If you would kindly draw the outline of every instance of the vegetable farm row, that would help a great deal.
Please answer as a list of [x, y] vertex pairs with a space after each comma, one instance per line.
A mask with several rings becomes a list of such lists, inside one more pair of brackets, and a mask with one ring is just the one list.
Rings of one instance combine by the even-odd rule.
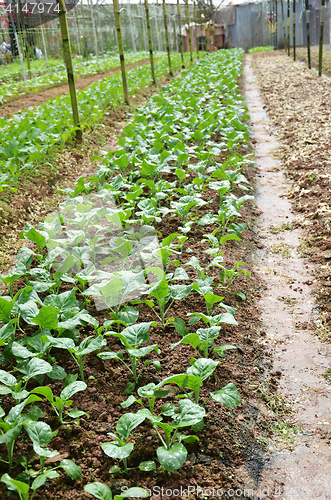
[[[28, 241], [18, 254], [16, 267], [0, 277], [6, 289], [0, 298], [1, 385], [2, 407], [0, 411], [2, 482], [22, 500], [44, 498], [53, 479], [55, 485], [52, 498], [64, 497], [75, 481], [80, 481], [86, 492], [99, 499], [112, 500], [111, 488], [105, 484], [108, 477], [134, 477], [139, 481], [113, 498], [150, 496], [144, 487], [145, 477], [172, 474], [183, 466], [191, 446], [199, 446], [199, 436], [212, 405], [230, 409], [240, 405], [240, 394], [232, 381], [222, 385], [222, 360], [236, 352], [237, 345], [224, 345], [224, 329], [237, 325], [235, 308], [223, 302], [225, 290], [245, 302], [245, 294], [235, 287], [236, 277], [248, 274], [242, 261], [227, 269], [223, 261], [224, 250], [232, 241], [239, 242], [246, 227], [240, 220], [243, 204], [252, 198], [244, 170], [253, 164], [248, 148], [247, 114], [238, 86], [243, 50], [233, 49], [205, 56], [169, 84], [144, 107], [137, 111], [119, 139], [120, 149], [104, 155], [102, 164], [93, 177], [79, 179], [73, 189], [65, 189], [68, 199], [61, 204], [59, 212], [47, 217], [38, 229], [28, 224], [20, 236]], [[4, 138], [1, 152], [8, 179], [17, 178], [24, 164], [44, 160], [49, 147], [67, 138], [70, 116], [67, 98], [59, 99], [3, 123], [5, 133], [10, 134], [11, 127], [23, 127], [18, 140], [13, 139], [5, 152]], [[83, 451], [74, 457], [64, 458], [56, 465], [56, 456], [63, 457], [58, 434], [74, 439], [73, 429], [86, 426], [92, 416], [84, 405], [84, 396], [94, 382], [99, 383], [96, 400], [102, 399], [105, 410], [103, 420], [112, 423], [95, 452], [97, 481], [90, 480], [82, 462]], [[92, 85], [80, 95], [81, 112], [90, 123], [98, 120], [110, 100], [122, 101], [120, 80], [115, 76]], [[132, 91], [146, 85], [149, 78], [149, 67], [141, 67], [127, 72]], [[141, 460], [136, 445], [147, 430], [150, 458]], [[202, 231], [202, 247], [191, 247], [192, 234]], [[103, 380], [96, 381], [92, 371], [97, 364], [104, 371]], [[166, 59], [155, 64], [159, 75], [167, 73]], [[180, 353], [187, 361], [187, 366], [180, 370], [176, 357]], [[117, 391], [116, 401], [106, 396], [110, 387]], [[70, 479], [56, 483], [63, 470]], [[163, 346], [170, 331], [173, 341]], [[180, 57], [173, 61], [180, 68]]]
[[[63, 145], [73, 133], [75, 129], [72, 125], [72, 116], [69, 95], [48, 100], [43, 104], [35, 108], [18, 113], [10, 118], [4, 117], [0, 118], [1, 135], [0, 144], [0, 163], [1, 167], [0, 182], [0, 191], [9, 187], [15, 190], [15, 183], [22, 174], [28, 175], [36, 171], [41, 164], [49, 162], [49, 158], [55, 148]], [[90, 85], [83, 90], [78, 91], [79, 110], [82, 121], [85, 127], [91, 127], [103, 117], [107, 108], [110, 104], [115, 111], [119, 105], [124, 102], [121, 78], [121, 74], [114, 74]], [[127, 76], [129, 92], [133, 94], [139, 90], [150, 86], [150, 65], [145, 65], [128, 71]], [[155, 74], [158, 79], [167, 74], [167, 58], [164, 54], [155, 64]], [[173, 54], [173, 66], [175, 70], [179, 70], [181, 66], [180, 54]], [[185, 61], [189, 60], [188, 53]]]
[[[1, 80], [6, 82], [0, 84], [0, 104], [12, 100], [14, 96], [23, 95], [27, 93], [36, 93], [43, 89], [52, 87], [67, 83], [67, 73], [63, 63], [58, 60], [53, 61], [57, 63], [52, 69], [52, 73], [40, 70], [40, 65], [36, 65], [36, 76], [24, 82], [23, 80], [16, 81], [20, 73], [11, 71], [8, 75], [1, 74]], [[79, 62], [73, 60], [76, 78], [84, 77], [108, 71], [119, 67], [118, 55], [112, 55], [97, 61], [95, 59], [83, 62]], [[131, 53], [126, 55], [126, 60], [127, 64], [133, 64], [147, 58], [148, 54], [144, 51], [139, 53]]]

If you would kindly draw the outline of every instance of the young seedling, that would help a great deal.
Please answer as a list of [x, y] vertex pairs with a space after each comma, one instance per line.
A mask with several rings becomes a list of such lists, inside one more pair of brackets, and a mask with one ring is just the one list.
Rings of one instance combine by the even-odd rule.
[[[146, 417], [144, 415], [140, 414], [127, 413], [119, 419], [116, 425], [116, 430], [117, 434], [109, 433], [111, 437], [115, 438], [115, 441], [101, 444], [102, 449], [106, 455], [112, 458], [123, 460], [124, 470], [123, 472], [126, 473], [128, 469], [128, 465], [127, 460], [131, 453], [134, 447], [134, 443], [128, 443], [128, 439], [132, 431], [144, 421]], [[120, 470], [120, 468], [116, 466], [111, 468], [111, 473]]]

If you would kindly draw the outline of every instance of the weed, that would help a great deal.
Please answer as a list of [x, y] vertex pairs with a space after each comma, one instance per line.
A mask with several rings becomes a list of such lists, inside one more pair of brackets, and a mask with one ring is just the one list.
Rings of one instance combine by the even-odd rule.
[[280, 243], [275, 245], [272, 247], [272, 252], [275, 254], [282, 254], [280, 255], [284, 258], [290, 258], [291, 256], [291, 254], [289, 248], [290, 248], [289, 245], [288, 245], [284, 243]]

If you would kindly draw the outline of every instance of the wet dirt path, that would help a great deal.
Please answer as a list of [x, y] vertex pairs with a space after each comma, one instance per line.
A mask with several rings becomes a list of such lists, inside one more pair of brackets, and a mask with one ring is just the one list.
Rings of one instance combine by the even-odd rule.
[[[286, 500], [331, 500], [331, 449], [328, 443], [331, 433], [331, 387], [323, 375], [330, 366], [331, 349], [312, 333], [312, 321], [319, 325], [318, 332], [323, 335], [323, 324], [319, 322], [319, 313], [310, 289], [313, 280], [311, 265], [300, 256], [300, 244], [305, 235], [299, 229], [291, 230], [291, 223], [294, 219], [290, 203], [284, 195], [291, 187], [272, 152], [279, 145], [273, 134], [259, 93], [257, 81], [251, 67], [251, 57], [245, 59], [244, 74], [245, 96], [251, 120], [251, 128], [256, 140], [255, 154], [259, 173], [256, 202], [262, 213], [258, 222], [258, 227], [264, 246], [255, 256], [256, 265], [267, 286], [260, 304], [264, 326], [267, 333], [267, 342], [274, 355], [274, 370], [282, 373], [274, 402], [276, 406], [286, 408], [286, 401], [291, 403], [293, 412], [289, 419], [292, 427], [279, 429], [281, 434], [289, 439], [286, 447], [282, 446], [276, 441], [269, 446], [271, 457], [262, 482], [259, 498]], [[289, 451], [290, 437], [294, 442]]]

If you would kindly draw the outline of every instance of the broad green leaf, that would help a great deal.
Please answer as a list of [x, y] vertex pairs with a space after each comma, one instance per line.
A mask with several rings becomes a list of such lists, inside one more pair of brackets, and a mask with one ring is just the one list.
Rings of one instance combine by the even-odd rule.
[[217, 391], [210, 393], [210, 396], [216, 401], [223, 404], [225, 406], [231, 408], [238, 406], [240, 403], [240, 396], [238, 391], [236, 387], [233, 383], [229, 383], [224, 387], [218, 391]]
[[48, 373], [52, 371], [52, 366], [47, 362], [41, 359], [37, 358], [32, 358], [27, 365], [27, 372], [25, 376], [25, 380], [30, 380], [28, 379], [38, 376], [36, 375], [40, 375]]
[[212, 375], [216, 367], [216, 366], [220, 363], [213, 360], [205, 358], [201, 358], [197, 360], [196, 360], [194, 364], [187, 369], [187, 373], [194, 375], [201, 378], [202, 380], [203, 381]]
[[128, 458], [132, 451], [134, 447], [134, 443], [129, 443], [123, 446], [117, 445], [119, 444], [116, 441], [112, 442], [102, 443], [100, 446], [106, 455], [112, 458], [119, 459]]
[[21, 495], [22, 500], [28, 500], [29, 498], [29, 485], [20, 481], [15, 480], [10, 477], [7, 473], [3, 475], [2, 474], [1, 481], [6, 484], [8, 490], [13, 491], [15, 491]]
[[172, 423], [173, 427], [177, 428], [196, 425], [195, 424], [204, 418], [205, 414], [205, 409], [197, 404], [194, 403], [190, 400], [186, 399], [184, 400], [180, 400], [178, 404], [179, 409], [180, 413], [175, 415]]
[[7, 372], [3, 370], [0, 370], [0, 382], [8, 386], [12, 386], [16, 385], [17, 381], [17, 380], [14, 376]]
[[128, 438], [133, 429], [134, 429], [139, 425], [145, 420], [145, 416], [136, 414], [130, 413], [128, 413], [119, 418], [116, 427], [117, 434], [118, 433], [125, 442]]
[[156, 466], [155, 462], [153, 461], [144, 461], [146, 462], [141, 462], [139, 465], [139, 469], [143, 471], [151, 471], [155, 470]]
[[133, 487], [124, 491], [119, 495], [115, 495], [114, 500], [121, 500], [127, 498], [147, 498], [150, 496], [147, 490], [144, 489], [139, 487]]
[[218, 346], [214, 348], [214, 351], [218, 353], [220, 357], [224, 358], [225, 356], [225, 354], [224, 354], [226, 350], [237, 349], [237, 347], [236, 346], [226, 345], [224, 346]]
[[60, 465], [65, 471], [71, 479], [75, 481], [80, 479], [82, 475], [82, 470], [80, 466], [76, 465], [73, 461], [68, 459], [65, 459], [60, 462]]
[[169, 450], [162, 446], [157, 449], [157, 456], [160, 463], [164, 469], [171, 472], [179, 469], [184, 463], [187, 457], [187, 451], [185, 447], [182, 443], [174, 443]]
[[45, 482], [49, 479], [54, 479], [60, 476], [59, 475], [55, 470], [49, 470], [36, 477], [31, 486], [31, 489], [35, 491], [36, 490], [45, 484]]
[[110, 488], [106, 485], [102, 483], [98, 482], [94, 482], [84, 486], [84, 490], [89, 493], [95, 497], [99, 500], [112, 500], [112, 493]]
[[26, 427], [26, 430], [33, 444], [37, 444], [41, 447], [46, 447], [54, 436], [51, 427], [47, 423], [43, 422], [36, 422], [33, 427]]
[[38, 315], [31, 321], [34, 323], [40, 326], [49, 330], [56, 329], [58, 326], [58, 315], [60, 312], [60, 310], [52, 306], [45, 306], [40, 309]]
[[60, 394], [60, 398], [65, 401], [70, 399], [73, 395], [80, 391], [86, 390], [87, 386], [84, 382], [80, 381], [77, 381], [70, 384], [64, 388]]

